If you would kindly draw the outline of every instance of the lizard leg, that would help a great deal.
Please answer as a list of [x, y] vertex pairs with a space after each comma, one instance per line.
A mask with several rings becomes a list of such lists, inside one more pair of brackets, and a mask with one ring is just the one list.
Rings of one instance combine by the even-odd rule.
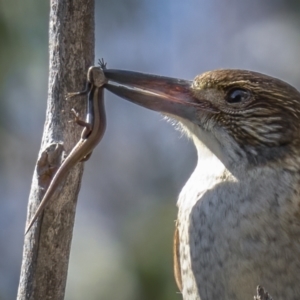
[[[80, 120], [79, 114], [74, 108], [71, 110], [74, 115], [74, 119], [69, 122], [74, 122], [80, 126], [85, 127], [84, 131], [83, 136], [86, 137], [91, 133], [92, 129], [92, 128], [91, 124], [81, 119]], [[91, 157], [92, 153], [91, 151], [89, 154], [88, 154], [79, 161], [82, 162], [86, 161]]]
[[91, 156], [93, 151], [91, 151], [91, 152], [81, 159], [80, 162], [84, 162], [88, 160], [89, 160], [89, 159]]
[[80, 120], [79, 114], [73, 107], [71, 111], [74, 115], [74, 119], [69, 122], [73, 122], [79, 125], [80, 126], [85, 127], [87, 130], [88, 131], [87, 134], [91, 132], [92, 128], [91, 124], [81, 119]]
[[86, 95], [90, 92], [91, 86], [92, 85], [88, 82], [87, 81], [86, 87], [83, 91], [75, 92], [73, 92], [67, 93], [65, 97], [66, 99], [67, 100], [74, 97], [82, 95]]

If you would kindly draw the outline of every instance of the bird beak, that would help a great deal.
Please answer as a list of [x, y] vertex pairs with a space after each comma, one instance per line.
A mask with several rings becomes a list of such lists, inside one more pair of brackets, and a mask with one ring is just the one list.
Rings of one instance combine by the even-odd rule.
[[108, 69], [104, 69], [104, 74], [108, 81], [109, 82], [103, 86], [109, 91], [125, 99], [149, 109], [156, 111], [181, 117], [192, 121], [196, 121], [199, 110], [203, 111], [204, 110], [214, 112], [214, 109], [208, 101], [195, 98], [192, 87], [192, 81], [153, 75], [129, 71]]

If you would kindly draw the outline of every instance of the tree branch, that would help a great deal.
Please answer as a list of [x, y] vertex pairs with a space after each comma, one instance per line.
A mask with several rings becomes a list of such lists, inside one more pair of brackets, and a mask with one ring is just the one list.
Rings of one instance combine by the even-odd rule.
[[[78, 140], [82, 129], [67, 121], [73, 118], [70, 112], [72, 107], [81, 112], [85, 111], [86, 101], [77, 98], [69, 101], [65, 100], [65, 93], [83, 89], [88, 67], [92, 65], [94, 60], [94, 0], [51, 0], [50, 7], [50, 23], [49, 36], [50, 58], [48, 96], [46, 119], [39, 157], [34, 171], [28, 206], [27, 224], [37, 208], [54, 173], [60, 165], [64, 150], [68, 153]], [[56, 300], [64, 298], [70, 250], [77, 198], [83, 169], [81, 162], [71, 172], [59, 191], [45, 210], [44, 214], [25, 237], [22, 264], [17, 300], [32, 299], [47, 299]]]

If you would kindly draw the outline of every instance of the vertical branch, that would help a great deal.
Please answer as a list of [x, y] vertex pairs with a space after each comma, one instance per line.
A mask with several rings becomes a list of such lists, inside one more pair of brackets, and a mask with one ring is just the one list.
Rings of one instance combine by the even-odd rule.
[[[72, 117], [70, 111], [73, 106], [84, 115], [86, 104], [86, 99], [65, 100], [65, 93], [83, 89], [88, 67], [92, 65], [94, 60], [94, 0], [51, 0], [50, 5], [49, 40], [50, 55], [49, 74], [48, 99], [45, 126], [38, 160], [34, 171], [28, 206], [27, 224], [35, 211], [53, 175], [60, 163], [64, 152], [68, 153], [80, 137], [81, 129], [74, 124], [68, 122]], [[29, 299], [47, 299], [56, 300], [64, 298], [70, 250], [77, 197], [79, 190], [83, 167], [80, 162], [71, 172], [47, 208], [42, 216], [25, 237], [24, 244], [22, 265], [17, 300]]]

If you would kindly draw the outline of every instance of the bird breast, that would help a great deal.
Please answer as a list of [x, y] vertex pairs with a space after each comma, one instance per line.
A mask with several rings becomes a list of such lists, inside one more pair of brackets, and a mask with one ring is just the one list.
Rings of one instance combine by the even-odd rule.
[[178, 205], [179, 210], [178, 217], [179, 249], [183, 296], [184, 300], [241, 299], [253, 299], [257, 285], [263, 285], [275, 299], [299, 299], [300, 291], [299, 279], [300, 267], [300, 224], [294, 213], [299, 204], [299, 196], [294, 193], [293, 182], [299, 182], [292, 173], [271, 169], [267, 167], [250, 170], [244, 174], [240, 174], [238, 179], [229, 172], [215, 156], [199, 158], [198, 165], [179, 196]]

